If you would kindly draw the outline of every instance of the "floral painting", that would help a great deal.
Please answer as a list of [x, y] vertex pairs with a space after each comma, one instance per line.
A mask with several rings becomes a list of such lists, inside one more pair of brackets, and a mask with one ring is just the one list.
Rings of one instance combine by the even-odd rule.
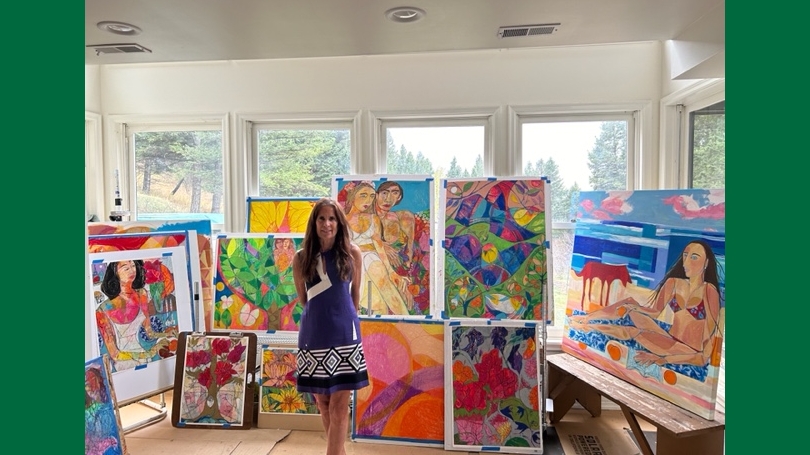
[[447, 388], [446, 405], [448, 418], [445, 439], [445, 449], [479, 451], [484, 447], [495, 448], [503, 452], [518, 453], [542, 453], [542, 383], [539, 366], [536, 325], [532, 323], [516, 326], [510, 322], [485, 324], [479, 323], [467, 325], [459, 321], [447, 321], [445, 336], [446, 361], [445, 376], [453, 385]]
[[488, 179], [446, 179], [443, 195], [444, 220], [442, 246], [444, 270], [444, 286], [442, 298], [446, 315], [452, 317], [495, 319], [540, 320], [546, 317], [544, 286], [547, 278], [546, 185], [543, 179], [492, 180]]
[[297, 392], [297, 374], [296, 357], [297, 349], [282, 348], [263, 346], [261, 351], [260, 406], [259, 413], [312, 414], [319, 413], [314, 397], [311, 393]]
[[296, 233], [304, 234], [306, 230], [306, 225], [317, 198], [247, 198], [247, 233]]
[[85, 455], [123, 455], [127, 453], [116, 397], [110, 378], [111, 374], [106, 356], [101, 356], [86, 362], [85, 367]]
[[259, 234], [231, 234], [217, 237], [217, 273], [215, 281], [216, 295], [212, 326], [214, 331], [223, 330], [274, 331], [297, 331], [303, 308], [300, 304], [293, 280], [292, 263], [295, 252], [301, 245], [304, 236], [297, 234], [263, 235]]
[[682, 189], [674, 190], [599, 191], [580, 193], [570, 272], [562, 350], [643, 389], [707, 419], [714, 419], [725, 323], [725, 192], [721, 189]]
[[205, 326], [205, 330], [210, 330], [211, 312], [212, 312], [214, 295], [213, 291], [214, 265], [212, 247], [212, 225], [210, 220], [179, 220], [177, 221], [136, 221], [114, 222], [92, 222], [87, 225], [89, 235], [103, 235], [129, 233], [166, 232], [189, 231], [189, 242], [195, 242], [197, 255], [189, 254], [189, 260], [198, 260], [201, 277], [201, 295], [203, 310], [203, 314], [198, 320]]
[[226, 334], [183, 332], [180, 338], [182, 354], [178, 356], [178, 363], [172, 412], [172, 425], [177, 427], [184, 426], [201, 426], [213, 428], [250, 428], [252, 423], [253, 393], [247, 378], [252, 378], [256, 360], [256, 335], [251, 333], [230, 335]]
[[433, 219], [434, 182], [432, 177], [411, 175], [395, 176], [335, 176], [332, 186], [332, 193], [345, 213], [353, 243], [359, 246], [363, 257], [363, 279], [361, 283], [360, 314], [419, 316], [432, 314], [431, 302], [433, 275], [431, 271]]
[[387, 317], [360, 317], [360, 327], [371, 386], [359, 390], [354, 393], [352, 440], [373, 442], [386, 441], [416, 445], [444, 445], [444, 326], [442, 321]]

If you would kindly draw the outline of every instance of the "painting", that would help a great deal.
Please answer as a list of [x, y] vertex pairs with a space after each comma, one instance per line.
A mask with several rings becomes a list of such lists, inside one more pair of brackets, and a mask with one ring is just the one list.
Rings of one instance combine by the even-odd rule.
[[363, 259], [363, 281], [361, 285], [361, 314], [419, 316], [431, 314], [433, 279], [431, 263], [434, 190], [434, 179], [429, 176], [336, 176], [333, 180], [332, 194], [343, 209], [351, 230], [352, 241], [361, 248]]
[[195, 329], [205, 327], [205, 330], [210, 330], [211, 312], [212, 312], [214, 295], [213, 290], [214, 269], [212, 246], [212, 226], [210, 220], [178, 220], [176, 221], [138, 221], [116, 222], [92, 222], [87, 225], [89, 235], [102, 235], [130, 233], [185, 231], [189, 233], [188, 239], [189, 247], [192, 251], [196, 248], [198, 255], [194, 256], [189, 255], [189, 260], [198, 260], [201, 274], [201, 297], [203, 309], [195, 320]]
[[446, 317], [459, 318], [542, 320], [546, 315], [547, 254], [548, 236], [546, 220], [547, 195], [545, 179], [449, 179], [444, 182], [441, 206], [444, 212], [439, 263], [444, 265], [444, 284], [441, 301]]
[[647, 190], [604, 192], [582, 192], [579, 198], [569, 282], [563, 350], [643, 389], [710, 420], [714, 417], [725, 316], [725, 195], [723, 190], [685, 189], [681, 190]]
[[92, 284], [88, 298], [91, 337], [98, 342], [90, 344], [94, 355], [109, 355], [114, 385], [122, 406], [137, 397], [148, 396], [171, 388], [178, 333], [183, 330], [192, 330], [192, 322], [187, 263], [184, 247], [101, 252], [88, 254]]
[[353, 393], [352, 436], [353, 441], [377, 442], [389, 442], [408, 445], [444, 446], [444, 321], [427, 319], [419, 320], [390, 316], [370, 317], [361, 315], [360, 328], [369, 375], [370, 385]]
[[297, 391], [297, 366], [296, 361], [297, 349], [263, 346], [261, 351], [260, 406], [259, 413], [304, 414], [319, 414], [314, 395], [310, 393]]
[[127, 451], [117, 401], [110, 377], [109, 359], [104, 355], [90, 360], [85, 363], [85, 455], [126, 455]]
[[[195, 293], [194, 283], [200, 283], [201, 273], [198, 261], [194, 260], [198, 253], [197, 248], [191, 249], [188, 240], [188, 231], [180, 232], [164, 232], [99, 235], [88, 236], [88, 243], [89, 253], [157, 248], [163, 248], [180, 246], [185, 248], [187, 257], [192, 259], [188, 260], [187, 264], [190, 280], [190, 292], [192, 296], [199, 295], [199, 288]], [[197, 301], [191, 300], [192, 320], [196, 323], [199, 319], [196, 314], [202, 310]], [[199, 328], [195, 324], [194, 329]]]
[[172, 408], [172, 425], [178, 427], [248, 429], [252, 426], [254, 396], [253, 386], [257, 352], [257, 339], [254, 333], [214, 333], [184, 332], [180, 334]]
[[511, 453], [543, 453], [542, 422], [543, 411], [542, 374], [538, 342], [539, 336], [536, 322], [480, 320], [467, 321], [445, 320], [445, 376], [452, 386], [446, 388], [445, 405], [446, 410], [445, 449], [473, 452], [492, 451]]
[[309, 217], [318, 198], [290, 198], [274, 197], [270, 198], [250, 197], [247, 200], [247, 233], [295, 233], [304, 234]]
[[217, 237], [216, 248], [215, 304], [212, 316], [212, 331], [225, 330], [230, 331], [235, 330], [258, 331], [265, 333], [269, 331], [297, 331], [303, 309], [298, 297], [293, 278], [292, 264], [295, 253], [304, 240], [301, 234], [224, 234]]

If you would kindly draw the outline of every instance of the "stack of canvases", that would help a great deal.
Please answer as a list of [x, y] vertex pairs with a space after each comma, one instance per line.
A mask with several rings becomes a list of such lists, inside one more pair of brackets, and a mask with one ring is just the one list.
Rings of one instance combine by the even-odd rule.
[[[543, 411], [543, 347], [545, 335], [547, 250], [546, 211], [546, 182], [542, 179], [483, 179], [443, 180], [440, 193], [430, 176], [335, 176], [332, 193], [345, 212], [354, 241], [363, 251], [362, 313], [360, 327], [371, 385], [353, 394], [352, 437], [354, 441], [443, 447], [450, 450], [471, 451], [496, 448], [502, 452], [542, 453]], [[212, 332], [228, 336], [237, 331], [275, 339], [258, 350], [258, 425], [292, 429], [320, 429], [320, 420], [312, 396], [296, 392], [295, 340], [302, 310], [292, 279], [292, 255], [300, 246], [315, 199], [248, 198], [248, 232], [219, 235], [215, 248], [215, 296], [209, 322]], [[437, 205], [443, 215], [436, 219]]]
[[582, 192], [579, 200], [567, 308], [563, 350], [639, 387], [686, 409], [708, 420], [714, 419], [725, 321], [725, 190], [690, 189], [604, 192]]
[[[354, 233], [353, 240], [362, 249], [364, 266], [361, 302], [364, 306], [360, 324], [371, 385], [354, 393], [352, 435], [354, 441], [443, 447], [450, 450], [542, 453], [542, 369], [541, 362], [544, 290], [546, 274], [545, 183], [542, 179], [499, 180], [493, 179], [442, 180], [439, 191], [429, 176], [352, 176], [333, 179], [333, 194], [342, 206]], [[380, 226], [378, 233], [361, 221], [370, 218]], [[431, 234], [431, 226], [438, 225], [438, 233]]]
[[175, 355], [177, 351], [179, 334], [184, 331], [193, 331], [205, 308], [193, 297], [200, 286], [210, 289], [206, 278], [210, 273], [210, 245], [211, 225], [208, 221], [185, 223], [160, 222], [150, 223], [131, 222], [119, 223], [90, 223], [89, 246], [90, 292], [87, 305], [91, 340], [90, 346], [93, 357], [109, 356], [112, 382], [115, 388], [119, 406], [125, 405], [173, 388], [175, 372]]

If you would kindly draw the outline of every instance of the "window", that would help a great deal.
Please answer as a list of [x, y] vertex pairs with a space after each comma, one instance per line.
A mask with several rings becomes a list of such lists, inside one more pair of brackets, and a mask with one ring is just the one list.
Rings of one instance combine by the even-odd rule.
[[296, 125], [292, 129], [290, 125], [256, 124], [254, 128], [258, 179], [258, 197], [326, 197], [331, 195], [332, 176], [349, 174], [351, 161], [351, 125]]
[[554, 311], [552, 322], [555, 328], [563, 329], [567, 298], [568, 280], [574, 237], [574, 212], [580, 191], [597, 190], [622, 190], [632, 187], [629, 182], [632, 174], [630, 163], [634, 153], [633, 142], [635, 124], [632, 114], [581, 115], [577, 117], [525, 116], [520, 119], [521, 130], [522, 172], [524, 176], [544, 176], [549, 179], [551, 188], [552, 249], [551, 294]]
[[724, 100], [709, 106], [689, 112], [689, 138], [690, 188], [725, 188], [725, 101]]
[[401, 127], [385, 125], [386, 141], [384, 149], [386, 153], [387, 174], [432, 174], [437, 181], [442, 178], [481, 177], [485, 175], [483, 162], [485, 129], [485, 125]]
[[223, 136], [221, 125], [201, 125], [181, 126], [127, 126], [135, 179], [129, 184], [134, 196], [134, 211], [131, 207], [133, 220], [187, 220], [210, 219], [215, 232], [221, 230], [224, 222]]

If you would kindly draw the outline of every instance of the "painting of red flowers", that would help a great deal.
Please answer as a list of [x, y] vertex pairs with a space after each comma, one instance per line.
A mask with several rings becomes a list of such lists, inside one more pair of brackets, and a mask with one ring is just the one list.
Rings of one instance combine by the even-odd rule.
[[446, 389], [445, 407], [448, 418], [445, 433], [445, 450], [481, 451], [485, 447], [497, 447], [500, 451], [512, 453], [542, 453], [542, 410], [538, 401], [542, 381], [539, 368], [539, 356], [537, 344], [538, 330], [535, 323], [517, 324], [513, 321], [476, 321], [464, 322], [455, 321], [447, 323], [445, 334], [445, 376], [453, 385]]
[[175, 387], [173, 396], [172, 425], [176, 427], [227, 428], [249, 429], [252, 425], [254, 372], [256, 360], [257, 339], [255, 334], [236, 332], [212, 332], [202, 333], [184, 332], [180, 334], [177, 358]]

